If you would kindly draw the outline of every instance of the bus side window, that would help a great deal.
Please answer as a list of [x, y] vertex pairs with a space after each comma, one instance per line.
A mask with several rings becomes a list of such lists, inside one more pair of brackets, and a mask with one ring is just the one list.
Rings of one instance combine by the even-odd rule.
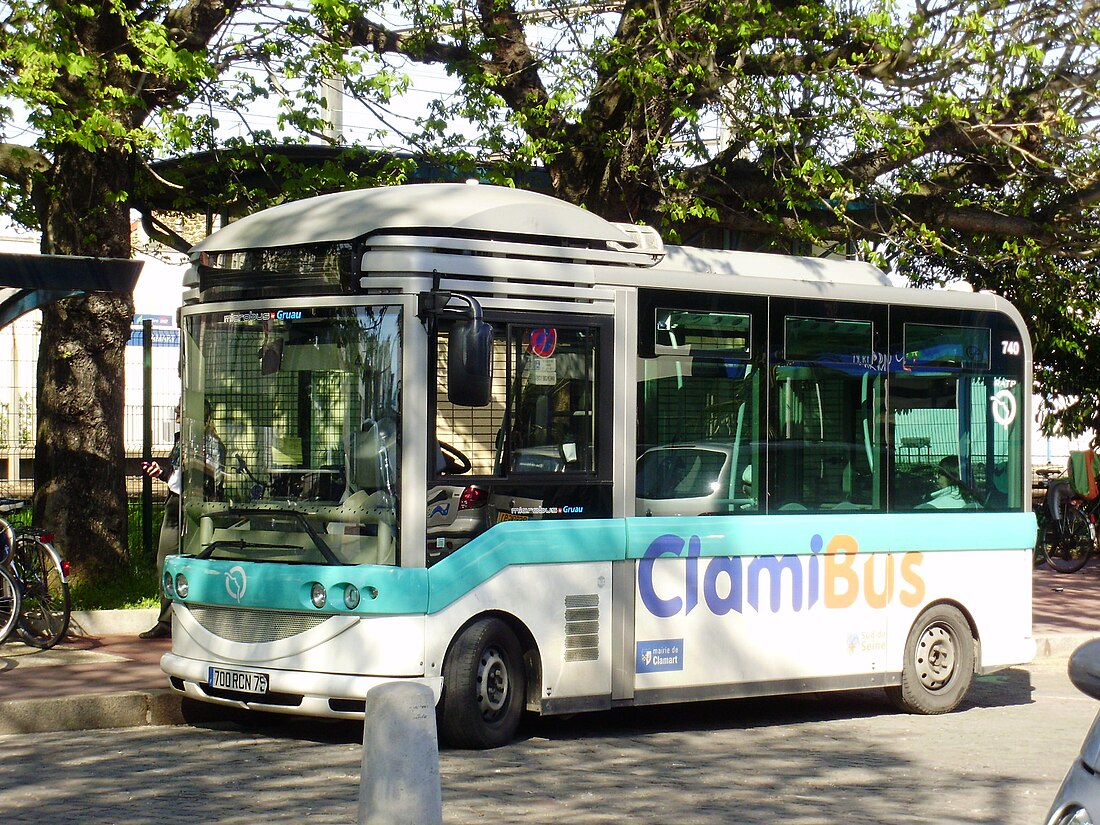
[[705, 515], [742, 514], [759, 511], [761, 476], [751, 468], [763, 466], [763, 433], [761, 409], [763, 348], [761, 335], [767, 324], [753, 324], [752, 308], [738, 299], [726, 306], [675, 306], [672, 295], [655, 295], [652, 305], [642, 305], [640, 319], [642, 356], [638, 363], [638, 455], [636, 461], [635, 514], [640, 516]]
[[[1019, 414], [1026, 390], [1021, 362], [994, 345], [999, 334], [986, 317], [961, 313], [937, 318], [940, 323], [929, 323], [926, 315], [910, 310], [896, 310], [893, 325], [893, 361], [903, 366], [892, 377], [890, 420], [894, 444], [890, 493], [892, 510], [978, 509], [1003, 512], [1030, 505], [1023, 483], [1026, 471], [1020, 457], [1028, 425]], [[945, 506], [944, 479], [939, 472], [948, 459], [950, 480], [962, 494], [955, 507]]]
[[773, 307], [773, 342], [776, 358], [770, 370], [772, 434], [769, 443], [769, 512], [871, 511], [886, 509], [881, 491], [885, 394], [881, 347], [885, 319], [864, 307], [830, 304], [815, 305], [793, 302]]

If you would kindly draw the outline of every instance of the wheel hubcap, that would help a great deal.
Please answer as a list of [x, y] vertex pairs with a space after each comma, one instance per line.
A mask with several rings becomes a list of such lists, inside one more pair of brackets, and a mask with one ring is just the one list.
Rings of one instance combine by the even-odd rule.
[[494, 648], [488, 648], [482, 653], [477, 674], [477, 702], [483, 718], [490, 720], [499, 715], [506, 703], [509, 691], [509, 678], [507, 666], [499, 652]]
[[916, 669], [922, 686], [929, 690], [939, 690], [952, 678], [956, 665], [957, 653], [955, 640], [950, 630], [942, 625], [937, 624], [929, 627], [922, 634], [917, 647], [915, 658]]

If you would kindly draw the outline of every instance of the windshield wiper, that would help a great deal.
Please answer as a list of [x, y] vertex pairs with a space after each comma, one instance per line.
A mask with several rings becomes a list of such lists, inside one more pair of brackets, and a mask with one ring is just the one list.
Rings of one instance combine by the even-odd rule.
[[257, 549], [291, 550], [303, 552], [307, 549], [300, 545], [256, 542], [252, 542], [241, 539], [236, 540], [222, 539], [210, 543], [195, 558], [202, 559], [210, 558], [215, 551], [224, 548], [232, 548], [242, 553], [246, 550]]
[[[265, 507], [241, 507], [224, 510], [219, 516], [248, 518], [250, 524], [252, 519], [289, 518], [301, 526], [301, 531], [307, 535], [327, 564], [338, 565], [343, 564], [317, 531], [309, 522], [303, 514], [292, 509]], [[199, 554], [198, 558], [207, 558], [213, 548], [229, 546], [236, 547], [242, 550], [249, 548], [284, 549], [292, 549], [302, 551], [307, 549], [296, 545], [285, 545], [274, 543], [251, 542], [243, 539], [220, 539], [212, 542]]]

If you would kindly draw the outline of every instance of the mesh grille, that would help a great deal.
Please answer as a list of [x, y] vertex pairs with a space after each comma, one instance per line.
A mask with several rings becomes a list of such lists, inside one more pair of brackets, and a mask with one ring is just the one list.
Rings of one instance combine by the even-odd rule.
[[195, 605], [187, 609], [201, 626], [214, 635], [233, 642], [252, 643], [266, 643], [288, 638], [318, 626], [332, 617], [324, 615], [266, 610], [254, 610]]
[[594, 661], [599, 660], [599, 596], [595, 594], [568, 595], [565, 600], [565, 662]]

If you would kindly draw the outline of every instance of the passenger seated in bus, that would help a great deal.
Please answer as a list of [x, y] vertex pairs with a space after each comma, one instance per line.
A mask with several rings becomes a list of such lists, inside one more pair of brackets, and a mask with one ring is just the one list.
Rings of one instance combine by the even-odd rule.
[[959, 457], [952, 455], [944, 458], [937, 465], [935, 478], [936, 488], [926, 502], [918, 505], [917, 509], [977, 509], [976, 500], [960, 479]]

